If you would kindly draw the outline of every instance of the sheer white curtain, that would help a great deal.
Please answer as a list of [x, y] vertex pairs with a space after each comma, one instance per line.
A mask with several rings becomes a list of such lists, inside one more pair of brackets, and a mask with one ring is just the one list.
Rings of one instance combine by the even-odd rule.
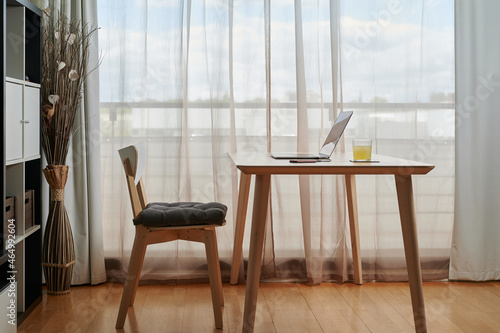
[[[336, 115], [344, 109], [356, 112], [337, 151], [349, 151], [352, 138], [362, 136], [374, 138], [375, 152], [434, 163], [438, 165], [431, 175], [415, 179], [420, 241], [426, 279], [447, 277], [453, 218], [453, 93], [453, 1], [214, 1], [192, 0], [146, 2], [106, 0], [99, 1], [100, 43], [105, 56], [100, 69], [104, 231], [108, 274], [122, 280], [134, 234], [131, 210], [117, 149], [130, 143], [145, 141], [149, 149], [145, 182], [149, 201], [220, 201], [229, 206], [227, 226], [218, 230], [219, 249], [224, 279], [228, 277], [232, 251], [238, 175], [227, 154], [233, 150], [255, 152], [303, 150], [318, 151]], [[272, 178], [271, 202], [261, 277], [299, 280], [317, 283], [327, 280], [345, 281], [353, 278], [343, 178], [331, 176], [277, 176]], [[358, 180], [362, 256], [365, 279], [398, 280], [406, 278], [403, 247], [393, 178], [365, 176]], [[177, 242], [153, 247], [148, 251], [143, 268], [143, 280], [206, 279], [204, 250], [196, 245]], [[244, 256], [246, 260], [249, 236], [244, 240]]]
[[500, 160], [497, 154], [493, 153], [498, 151], [496, 141], [500, 139], [498, 128], [500, 117], [498, 110], [500, 103], [500, 94], [498, 90], [500, 79], [500, 46], [491, 39], [491, 32], [500, 30], [500, 23], [496, 15], [500, 10], [500, 2], [492, 0], [480, 1], [462, 0], [456, 4], [456, 44], [457, 102], [456, 125], [457, 154], [456, 171], [456, 211], [450, 272], [450, 278], [460, 280], [500, 280], [500, 248], [498, 240], [500, 233], [500, 225], [499, 221], [500, 211], [498, 191], [500, 184], [500, 176], [497, 171], [500, 164]]
[[[454, 68], [453, 1], [357, 1], [342, 2], [341, 48], [342, 88], [345, 109], [355, 108], [356, 116], [346, 134], [347, 146], [351, 137], [369, 137], [374, 139], [374, 149], [377, 153], [436, 164], [435, 169], [427, 175], [414, 177], [414, 188], [416, 204], [417, 226], [424, 279], [447, 277], [453, 222], [454, 188]], [[403, 248], [392, 178], [359, 176], [358, 180], [361, 245], [366, 278], [388, 280], [405, 278]], [[360, 6], [366, 9], [359, 12]]]
[[[65, 204], [71, 225], [75, 244], [76, 262], [74, 267], [72, 284], [98, 284], [106, 281], [106, 275], [104, 261], [102, 225], [101, 190], [100, 147], [99, 90], [99, 80], [98, 69], [92, 71], [99, 63], [99, 51], [97, 34], [94, 34], [91, 41], [89, 63], [89, 73], [84, 87], [81, 111], [75, 116], [74, 134], [71, 139], [67, 162], [69, 166], [68, 182], [65, 188]], [[38, 7], [44, 9], [50, 6], [62, 12], [70, 19], [78, 19], [89, 24], [89, 26], [97, 27], [97, 4], [95, 0], [32, 0]], [[43, 196], [44, 202], [42, 208], [44, 217], [48, 214], [48, 199], [49, 189], [47, 183], [43, 181], [44, 190], [47, 195]]]

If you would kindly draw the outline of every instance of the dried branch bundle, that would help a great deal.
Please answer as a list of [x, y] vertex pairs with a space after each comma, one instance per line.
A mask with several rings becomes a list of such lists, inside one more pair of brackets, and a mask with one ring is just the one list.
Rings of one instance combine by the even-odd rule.
[[83, 90], [83, 84], [88, 73], [87, 69], [90, 41], [92, 35], [98, 28], [91, 28], [80, 20], [70, 20], [64, 15], [57, 11], [46, 9], [44, 12], [42, 42], [42, 145], [48, 165], [65, 165], [75, 116], [79, 109]]

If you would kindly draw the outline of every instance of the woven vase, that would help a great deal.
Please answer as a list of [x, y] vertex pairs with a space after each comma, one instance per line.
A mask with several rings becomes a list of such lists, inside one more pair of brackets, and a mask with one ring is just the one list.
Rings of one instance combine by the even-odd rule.
[[68, 171], [69, 167], [64, 165], [49, 165], [42, 171], [50, 187], [50, 200], [49, 213], [44, 234], [42, 250], [42, 265], [47, 287], [47, 293], [54, 295], [63, 295], [69, 293], [72, 279], [73, 268], [75, 263], [75, 257], [74, 242], [71, 227], [64, 203], [64, 188], [67, 181]]

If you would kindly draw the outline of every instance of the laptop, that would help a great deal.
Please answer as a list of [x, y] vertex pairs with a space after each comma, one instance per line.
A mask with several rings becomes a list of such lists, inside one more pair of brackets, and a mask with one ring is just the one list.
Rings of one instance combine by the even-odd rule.
[[322, 147], [320, 150], [319, 154], [309, 153], [271, 153], [270, 156], [276, 159], [329, 159], [342, 135], [353, 113], [352, 111], [346, 111], [340, 113], [337, 118], [330, 131]]

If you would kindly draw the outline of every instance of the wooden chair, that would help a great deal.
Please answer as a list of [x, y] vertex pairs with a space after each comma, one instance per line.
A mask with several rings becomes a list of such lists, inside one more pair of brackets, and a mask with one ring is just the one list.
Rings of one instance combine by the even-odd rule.
[[144, 186], [141, 176], [145, 164], [146, 150], [146, 145], [142, 143], [120, 149], [119, 153], [124, 166], [134, 218], [136, 231], [127, 274], [116, 324], [116, 328], [123, 328], [129, 306], [133, 305], [147, 245], [177, 240], [184, 240], [204, 243], [206, 252], [216, 328], [220, 330], [223, 326], [222, 313], [223, 299], [221, 277], [215, 228], [225, 224], [226, 206], [216, 202], [204, 204], [191, 202], [171, 203], [147, 203]]

